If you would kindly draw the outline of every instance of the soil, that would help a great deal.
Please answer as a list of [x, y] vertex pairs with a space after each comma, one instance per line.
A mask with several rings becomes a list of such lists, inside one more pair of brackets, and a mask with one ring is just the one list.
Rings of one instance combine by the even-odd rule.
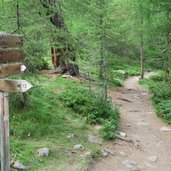
[[[109, 92], [109, 94], [112, 98], [114, 105], [118, 105], [120, 109], [121, 113], [121, 122], [119, 130], [126, 133], [127, 137], [125, 138], [131, 139], [139, 145], [135, 146], [135, 144], [124, 141], [117, 139], [115, 141], [107, 143], [106, 148], [114, 151], [115, 155], [110, 154], [105, 158], [95, 163], [89, 170], [92, 171], [128, 171], [132, 170], [137, 171], [171, 171], [171, 131], [167, 131], [163, 132], [159, 130], [163, 127], [171, 128], [171, 127], [166, 125], [162, 120], [157, 117], [152, 106], [150, 98], [150, 94], [148, 90], [139, 85], [139, 77], [131, 77], [126, 80], [124, 88], [118, 88], [117, 91]], [[146, 77], [148, 77], [152, 74], [147, 72]]]

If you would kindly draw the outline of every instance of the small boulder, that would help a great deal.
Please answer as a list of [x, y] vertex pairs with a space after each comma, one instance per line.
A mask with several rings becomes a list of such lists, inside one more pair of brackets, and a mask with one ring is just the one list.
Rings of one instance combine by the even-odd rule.
[[27, 167], [18, 161], [17, 161], [12, 164], [12, 168], [19, 170], [25, 170], [29, 168]]
[[37, 156], [40, 157], [45, 157], [49, 156], [49, 148], [41, 148], [37, 150]]
[[84, 150], [84, 149], [83, 145], [79, 144], [76, 145], [72, 148], [75, 150]]
[[101, 150], [101, 153], [102, 157], [107, 157], [108, 156], [108, 152], [104, 150]]
[[130, 127], [130, 124], [126, 124], [127, 127]]
[[163, 127], [159, 130], [162, 132], [166, 132], [171, 131], [171, 128]]
[[156, 162], [158, 159], [158, 157], [156, 156], [150, 156], [148, 159], [148, 161], [152, 162]]
[[134, 170], [138, 167], [136, 167], [136, 162], [132, 160], [126, 160], [121, 163], [126, 166], [128, 168]]
[[121, 131], [119, 131], [119, 135], [124, 138], [126, 138], [126, 133]]

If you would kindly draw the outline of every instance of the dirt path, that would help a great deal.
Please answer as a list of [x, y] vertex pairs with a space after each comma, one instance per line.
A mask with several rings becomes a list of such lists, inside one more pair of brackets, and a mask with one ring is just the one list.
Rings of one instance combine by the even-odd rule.
[[[112, 143], [107, 144], [107, 147], [111, 149], [116, 152], [116, 155], [110, 155], [95, 164], [89, 171], [127, 171], [131, 170], [138, 171], [171, 171], [171, 131], [164, 132], [160, 131], [161, 127], [171, 128], [164, 123], [157, 117], [152, 108], [148, 91], [138, 84], [138, 77], [132, 77], [127, 79], [125, 83], [125, 88], [118, 89], [118, 92], [111, 92], [110, 94], [112, 97], [114, 104], [119, 104], [122, 115], [121, 116], [121, 123], [120, 130], [126, 133], [127, 137], [133, 139], [139, 146], [140, 144], [140, 149], [135, 147], [132, 143], [125, 142], [118, 139]], [[148, 78], [149, 74], [146, 75]]]

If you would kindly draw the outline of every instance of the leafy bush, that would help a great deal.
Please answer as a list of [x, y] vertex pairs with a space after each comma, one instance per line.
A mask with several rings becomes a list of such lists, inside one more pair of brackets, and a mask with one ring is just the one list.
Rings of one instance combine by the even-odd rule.
[[152, 97], [155, 102], [158, 103], [162, 100], [165, 100], [171, 98], [171, 87], [164, 84], [156, 84], [150, 87], [151, 89], [152, 94], [153, 92], [153, 97]]
[[116, 126], [117, 124], [112, 122], [114, 122], [114, 118], [113, 120], [109, 121], [111, 120], [105, 120], [102, 128], [100, 131], [100, 133], [102, 136], [103, 137], [108, 140], [116, 138], [115, 137], [115, 132], [112, 130], [116, 130]]
[[150, 80], [161, 82], [159, 81], [164, 81], [163, 75], [159, 74], [161, 75], [154, 75], [150, 77], [152, 79]]
[[171, 124], [171, 85], [168, 83], [164, 83], [164, 75], [165, 74], [161, 73], [158, 75], [153, 76], [149, 79], [144, 79], [140, 80], [140, 83], [149, 87], [150, 89], [151, 90], [153, 103], [156, 110], [157, 115], [163, 119], [169, 124]]
[[[75, 111], [76, 112], [82, 115], [87, 118], [87, 121], [91, 124], [102, 124], [103, 126], [102, 130], [102, 134], [101, 134], [105, 139], [109, 139], [114, 138], [115, 131], [118, 125], [119, 119], [119, 113], [118, 109], [112, 107], [112, 104], [108, 101], [107, 101], [100, 95], [96, 93], [87, 91], [88, 90], [83, 89], [79, 89], [75, 90], [76, 89], [71, 89], [59, 95], [59, 99], [63, 101], [65, 106], [69, 107]], [[107, 125], [108, 122], [110, 122], [111, 123]]]
[[156, 108], [156, 109], [158, 116], [162, 117], [168, 124], [171, 124], [171, 100], [164, 100], [162, 101], [156, 105], [155, 104]]

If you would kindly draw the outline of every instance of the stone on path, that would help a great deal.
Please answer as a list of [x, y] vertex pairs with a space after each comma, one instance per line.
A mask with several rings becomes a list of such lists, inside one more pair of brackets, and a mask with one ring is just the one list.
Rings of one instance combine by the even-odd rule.
[[171, 128], [163, 127], [159, 130], [162, 132], [166, 132], [171, 131]]
[[132, 170], [134, 170], [138, 167], [136, 167], [136, 162], [132, 160], [126, 160], [121, 163], [126, 166], [128, 168]]
[[126, 133], [121, 131], [119, 131], [119, 135], [124, 138], [126, 137]]
[[139, 126], [148, 126], [150, 124], [145, 122], [144, 122], [140, 122], [136, 124]]
[[101, 153], [102, 157], [107, 157], [108, 156], [108, 152], [104, 150], [101, 150]]
[[95, 136], [90, 135], [88, 136], [88, 140], [90, 143], [97, 144], [102, 144], [102, 139], [97, 136]]
[[148, 159], [148, 161], [152, 162], [156, 162], [158, 159], [158, 157], [156, 156], [150, 156]]
[[120, 156], [124, 157], [128, 157], [127, 156], [124, 152], [119, 152]]

